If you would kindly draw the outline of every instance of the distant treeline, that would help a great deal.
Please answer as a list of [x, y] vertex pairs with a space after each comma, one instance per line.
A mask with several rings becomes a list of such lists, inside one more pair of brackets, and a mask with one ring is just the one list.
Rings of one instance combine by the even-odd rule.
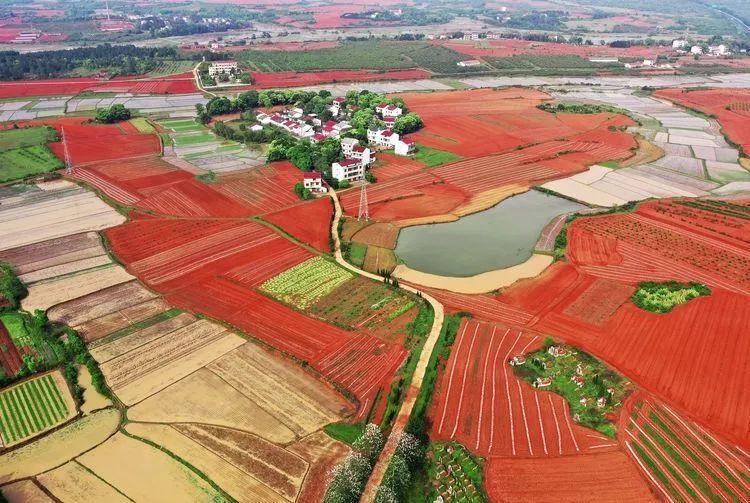
[[80, 67], [90, 70], [107, 69], [111, 74], [134, 74], [145, 73], [156, 68], [161, 61], [166, 59], [171, 60], [182, 59], [174, 48], [167, 47], [149, 48], [136, 47], [132, 45], [113, 46], [109, 44], [105, 44], [92, 47], [27, 53], [23, 54], [15, 51], [0, 51], [0, 80], [16, 80], [28, 78], [49, 78], [63, 76]]

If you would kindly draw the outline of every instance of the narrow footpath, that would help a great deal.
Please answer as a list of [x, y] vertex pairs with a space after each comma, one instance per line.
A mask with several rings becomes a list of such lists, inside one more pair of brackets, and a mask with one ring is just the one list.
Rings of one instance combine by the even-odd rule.
[[[400, 288], [413, 293], [421, 295], [432, 307], [434, 311], [434, 320], [432, 328], [425, 342], [410, 385], [389, 436], [370, 477], [360, 501], [364, 503], [372, 503], [403, 431], [407, 424], [417, 397], [420, 391], [427, 366], [443, 326], [444, 316], [443, 305], [430, 295], [408, 285], [399, 284]], [[335, 208], [331, 231], [334, 243], [334, 255], [337, 262], [342, 266], [356, 273], [380, 282], [384, 278], [360, 269], [349, 263], [345, 260], [341, 251], [340, 240], [338, 233], [339, 222], [342, 216], [342, 209], [336, 193], [330, 186], [328, 190]]]

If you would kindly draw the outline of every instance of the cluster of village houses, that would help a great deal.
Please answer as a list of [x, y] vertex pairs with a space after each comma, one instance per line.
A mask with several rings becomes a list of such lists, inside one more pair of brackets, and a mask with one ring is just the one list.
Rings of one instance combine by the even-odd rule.
[[[580, 388], [585, 384], [585, 380], [583, 376], [584, 371], [582, 364], [578, 363], [575, 374], [571, 377], [570, 381]], [[554, 345], [549, 347], [547, 351], [550, 356], [557, 358], [568, 356], [572, 353], [564, 347]], [[548, 387], [552, 385], [552, 377], [537, 377], [532, 385], [536, 388], [540, 389]], [[523, 355], [516, 355], [508, 362], [512, 366], [519, 366], [526, 364], [526, 357]], [[597, 397], [596, 402], [597, 408], [604, 408], [607, 403], [606, 397]], [[592, 399], [583, 396], [580, 400], [581, 405], [587, 406]], [[613, 388], [607, 388], [608, 393], [613, 394], [614, 392]]]
[[[339, 182], [344, 181], [352, 182], [364, 179], [366, 170], [375, 160], [375, 151], [393, 149], [396, 155], [407, 156], [415, 152], [414, 142], [403, 139], [399, 134], [393, 131], [392, 127], [397, 118], [403, 114], [403, 109], [395, 105], [383, 103], [375, 107], [375, 112], [386, 126], [367, 130], [367, 145], [361, 145], [358, 139], [345, 137], [340, 140], [344, 159], [331, 165], [331, 176]], [[335, 98], [329, 108], [334, 118], [324, 122], [318, 117], [312, 114], [305, 114], [301, 108], [292, 108], [271, 113], [259, 113], [256, 117], [258, 124], [252, 125], [251, 130], [260, 130], [265, 125], [270, 124], [283, 129], [299, 139], [307, 139], [314, 143], [321, 142], [329, 138], [340, 138], [348, 130], [352, 128], [351, 124], [344, 118], [345, 98]], [[314, 192], [325, 192], [321, 174], [316, 172], [304, 173], [303, 183], [306, 188]]]

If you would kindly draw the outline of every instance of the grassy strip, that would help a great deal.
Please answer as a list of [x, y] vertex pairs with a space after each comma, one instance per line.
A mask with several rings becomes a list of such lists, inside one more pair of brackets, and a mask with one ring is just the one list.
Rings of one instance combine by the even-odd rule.
[[406, 361], [401, 371], [401, 377], [392, 384], [387, 399], [386, 408], [381, 423], [383, 429], [389, 428], [399, 411], [403, 400], [410, 385], [426, 338], [430, 331], [434, 322], [434, 310], [429, 303], [422, 301], [417, 316], [414, 321], [407, 325], [407, 337], [404, 345], [412, 348]]
[[431, 148], [421, 145], [416, 148], [414, 159], [424, 164], [428, 167], [435, 167], [444, 164], [457, 161], [462, 157], [451, 152]]
[[37, 379], [30, 382], [29, 386], [33, 402], [39, 406], [40, 416], [45, 425], [50, 425], [54, 423], [56, 419], [50, 411], [47, 401], [38, 385]]
[[324, 426], [324, 430], [329, 436], [346, 444], [351, 445], [361, 436], [364, 430], [364, 423], [359, 423], [351, 424], [343, 422], [339, 422], [337, 423], [331, 423]]

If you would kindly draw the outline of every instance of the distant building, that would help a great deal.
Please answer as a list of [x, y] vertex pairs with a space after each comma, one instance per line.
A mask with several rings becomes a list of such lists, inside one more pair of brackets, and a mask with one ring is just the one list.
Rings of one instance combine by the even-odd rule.
[[230, 60], [223, 60], [221, 61], [214, 61], [210, 63], [208, 72], [210, 76], [214, 77], [215, 76], [224, 73], [228, 74], [231, 73], [236, 73], [238, 70], [238, 65], [236, 61]]
[[365, 171], [365, 167], [362, 162], [356, 159], [345, 159], [345, 160], [338, 162], [332, 164], [332, 175], [337, 181], [341, 181], [345, 180], [350, 181], [356, 181], [364, 178]]
[[583, 386], [585, 382], [584, 378], [578, 375], [575, 375], [571, 377], [571, 382], [572, 382], [578, 386], [579, 388]]
[[457, 66], [462, 67], [474, 67], [479, 66], [481, 65], [481, 61], [477, 60], [464, 60], [466, 61], [461, 61], [457, 63]]
[[689, 44], [687, 40], [681, 39], [677, 39], [672, 42], [672, 48], [675, 49], [682, 49], [686, 48]]
[[592, 57], [588, 59], [590, 62], [595, 63], [610, 64], [619, 62], [619, 58], [613, 57]]
[[533, 386], [537, 388], [549, 387], [552, 383], [552, 379], [550, 377], [540, 378], [539, 377], [534, 381]]
[[364, 147], [359, 145], [355, 145], [352, 149], [349, 158], [354, 159], [360, 161], [361, 164], [366, 167], [376, 160], [373, 158], [371, 148]]
[[604, 408], [606, 405], [607, 401], [605, 397], [599, 397], [597, 400], [597, 408]]
[[510, 365], [513, 366], [517, 366], [522, 365], [524, 364], [526, 360], [525, 356], [521, 355], [518, 355], [513, 357], [510, 361]]
[[556, 358], [559, 357], [565, 356], [569, 353], [568, 352], [565, 348], [558, 346], [550, 346], [547, 353]]
[[713, 55], [720, 56], [727, 56], [731, 54], [728, 48], [725, 44], [722, 44], [714, 46], [709, 46], [709, 53]]
[[702, 47], [695, 45], [697, 46], [692, 46], [690, 52], [695, 55], [699, 55], [703, 54], [703, 50]]
[[314, 171], [312, 172], [308, 172], [303, 174], [303, 186], [308, 189], [314, 192], [326, 192], [323, 182], [322, 175], [319, 173]]

